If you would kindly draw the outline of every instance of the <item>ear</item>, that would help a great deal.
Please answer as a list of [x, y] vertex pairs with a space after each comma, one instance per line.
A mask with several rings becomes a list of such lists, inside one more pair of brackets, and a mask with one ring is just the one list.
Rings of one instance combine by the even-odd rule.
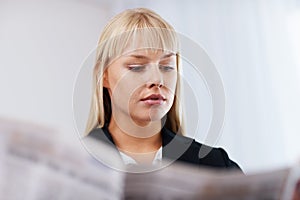
[[103, 73], [103, 78], [102, 76], [103, 83], [103, 87], [108, 88], [109, 88], [108, 73], [108, 72], [106, 69]]

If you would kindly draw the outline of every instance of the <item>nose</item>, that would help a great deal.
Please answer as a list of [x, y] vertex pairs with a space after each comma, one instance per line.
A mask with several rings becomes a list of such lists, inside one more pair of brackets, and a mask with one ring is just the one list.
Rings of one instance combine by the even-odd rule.
[[161, 88], [164, 84], [164, 80], [162, 72], [160, 70], [158, 65], [152, 65], [151, 68], [151, 73], [148, 75], [150, 76], [149, 79], [148, 84], [147, 84], [149, 88], [158, 87], [156, 88]]
[[162, 84], [158, 84], [152, 83], [150, 86], [150, 88], [156, 87], [159, 88], [160, 88], [164, 85]]

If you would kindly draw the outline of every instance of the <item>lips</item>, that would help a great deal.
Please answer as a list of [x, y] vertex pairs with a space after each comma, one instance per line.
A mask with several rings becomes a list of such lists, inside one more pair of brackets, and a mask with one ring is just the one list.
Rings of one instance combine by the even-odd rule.
[[160, 94], [154, 94], [150, 95], [145, 98], [144, 98], [140, 100], [149, 105], [160, 105], [164, 103], [165, 100], [166, 102], [166, 99]]

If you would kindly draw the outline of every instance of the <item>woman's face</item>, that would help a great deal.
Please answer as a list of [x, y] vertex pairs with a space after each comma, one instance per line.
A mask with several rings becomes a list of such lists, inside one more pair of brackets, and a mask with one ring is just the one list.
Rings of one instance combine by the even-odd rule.
[[160, 120], [163, 118], [170, 109], [173, 103], [177, 79], [177, 69], [176, 54], [169, 52], [164, 52], [160, 50], [153, 51], [151, 50], [136, 50], [119, 57], [110, 64], [104, 73], [103, 85], [107, 88], [111, 96], [112, 116], [114, 119], [125, 120], [132, 119], [137, 125], [146, 125], [150, 122]]

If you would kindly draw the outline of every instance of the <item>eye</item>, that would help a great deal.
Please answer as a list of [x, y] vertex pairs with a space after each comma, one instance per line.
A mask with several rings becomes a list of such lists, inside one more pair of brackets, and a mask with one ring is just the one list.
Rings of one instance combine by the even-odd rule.
[[144, 65], [136, 64], [132, 64], [134, 65], [128, 65], [128, 69], [131, 71], [136, 72], [140, 72], [144, 70], [146, 66]]
[[160, 65], [160, 67], [159, 68], [164, 71], [166, 71], [166, 72], [175, 70], [175, 67], [170, 65]]

